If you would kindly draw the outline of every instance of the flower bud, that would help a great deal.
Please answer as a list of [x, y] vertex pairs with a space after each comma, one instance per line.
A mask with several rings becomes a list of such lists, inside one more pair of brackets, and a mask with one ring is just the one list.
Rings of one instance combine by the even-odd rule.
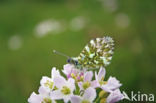
[[100, 103], [107, 103], [106, 100], [106, 98], [102, 98], [100, 101]]
[[102, 90], [101, 92], [100, 90], [99, 97], [102, 98], [106, 98], [107, 97], [109, 93]]

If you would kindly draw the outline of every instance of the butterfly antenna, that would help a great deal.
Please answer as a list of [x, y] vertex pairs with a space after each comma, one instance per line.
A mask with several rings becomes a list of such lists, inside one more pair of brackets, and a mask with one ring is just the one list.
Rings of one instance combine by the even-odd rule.
[[69, 58], [71, 58], [63, 53], [59, 52], [55, 50], [53, 50], [53, 53], [66, 57]]

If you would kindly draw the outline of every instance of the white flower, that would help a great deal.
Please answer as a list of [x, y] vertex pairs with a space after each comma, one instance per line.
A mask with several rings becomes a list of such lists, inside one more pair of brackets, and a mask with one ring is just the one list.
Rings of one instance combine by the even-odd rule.
[[28, 97], [28, 102], [31, 103], [57, 103], [55, 101], [51, 99], [49, 95], [49, 91], [47, 91], [47, 89], [41, 86], [39, 89], [39, 94], [37, 94], [33, 92], [29, 98]]
[[54, 68], [52, 68], [51, 74], [51, 78], [47, 77], [48, 76], [43, 76], [40, 82], [41, 86], [42, 86], [48, 90], [49, 90], [49, 93], [54, 87], [54, 82], [53, 81], [54, 77], [60, 76], [59, 70], [56, 70], [55, 66]]
[[51, 19], [47, 20], [41, 22], [36, 26], [35, 31], [35, 36], [40, 38], [45, 36], [49, 34], [57, 34], [64, 31], [65, 27], [64, 29], [63, 23], [57, 20]]
[[10, 38], [8, 42], [8, 46], [10, 50], [17, 50], [21, 48], [23, 43], [23, 41], [21, 37], [17, 35], [15, 35], [11, 37]]
[[57, 76], [59, 77], [54, 77], [54, 83], [57, 88], [57, 90], [52, 91], [50, 95], [52, 99], [57, 99], [55, 100], [64, 99], [64, 102], [67, 103], [70, 99], [70, 98], [73, 94], [73, 92], [75, 88], [75, 83], [74, 79], [70, 78], [68, 80], [64, 80], [66, 79], [61, 76]]
[[78, 87], [79, 85], [80, 90], [84, 90], [90, 87], [91, 87], [95, 88], [96, 86], [96, 81], [92, 81], [93, 73], [92, 71], [89, 71], [85, 73], [84, 76], [83, 82], [78, 82]]
[[115, 89], [117, 90], [111, 92], [109, 96], [107, 98], [107, 103], [115, 103], [123, 99], [124, 99], [124, 95], [121, 93], [119, 89]]
[[86, 89], [82, 97], [81, 96], [73, 95], [71, 98], [71, 103], [93, 103], [93, 102], [96, 97], [96, 90], [94, 88], [90, 87], [87, 89]]
[[119, 88], [122, 84], [114, 77], [109, 77], [109, 78], [106, 84], [102, 85], [102, 87], [101, 88], [106, 91], [109, 92], [113, 91]]
[[86, 25], [88, 21], [88, 19], [82, 16], [80, 16], [73, 18], [71, 21], [70, 25], [71, 27], [70, 26], [71, 30], [76, 31], [78, 31], [84, 28], [85, 28]]

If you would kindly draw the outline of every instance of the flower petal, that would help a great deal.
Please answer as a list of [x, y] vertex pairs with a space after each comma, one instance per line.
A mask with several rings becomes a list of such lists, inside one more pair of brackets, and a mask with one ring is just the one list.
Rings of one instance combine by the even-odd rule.
[[50, 93], [49, 89], [46, 88], [42, 86], [40, 86], [38, 91], [40, 95], [41, 94], [45, 96], [48, 96], [49, 92]]
[[98, 73], [98, 80], [100, 80], [105, 77], [106, 72], [105, 68], [101, 67]]
[[61, 76], [56, 76], [58, 77], [54, 77], [54, 84], [57, 88], [61, 88], [66, 82], [65, 78], [64, 78]]
[[63, 73], [67, 75], [70, 74], [73, 67], [71, 64], [68, 64], [64, 65], [64, 68]]
[[66, 95], [68, 96], [64, 96], [64, 103], [68, 103], [71, 97], [71, 95]]
[[78, 82], [78, 87], [79, 85], [80, 90], [83, 90], [83, 86], [82, 88], [83, 82]]
[[51, 78], [54, 79], [54, 77], [59, 76], [60, 76], [59, 70], [56, 70], [56, 67], [53, 67], [51, 73]]
[[84, 81], [91, 81], [93, 76], [93, 72], [91, 71], [87, 72], [84, 74]]
[[46, 85], [44, 84], [48, 81], [52, 82], [52, 79], [46, 76], [43, 76], [40, 82], [41, 85], [44, 86]]
[[79, 96], [74, 95], [72, 96], [71, 97], [71, 103], [81, 103], [82, 98]]
[[67, 82], [67, 86], [71, 88], [70, 89], [72, 92], [75, 88], [75, 80], [71, 78], [69, 78]]
[[43, 99], [40, 95], [37, 95], [37, 94], [33, 92], [29, 98], [28, 97], [28, 102], [31, 103], [41, 103]]
[[114, 77], [109, 77], [108, 81], [106, 85], [112, 90], [118, 89], [122, 84]]
[[123, 99], [124, 99], [124, 97], [122, 93], [121, 93], [119, 89], [116, 90], [112, 92], [111, 93], [108, 97], [107, 99], [107, 103], [115, 103]]
[[89, 88], [85, 90], [83, 97], [83, 99], [88, 100], [90, 100], [92, 102], [96, 97], [96, 93], [95, 89], [94, 89], [91, 87], [89, 87]]
[[60, 90], [54, 90], [56, 91], [52, 91], [50, 94], [51, 99], [57, 99], [55, 100], [62, 99], [63, 99], [64, 95], [62, 94]]
[[95, 78], [98, 82], [99, 81], [98, 76], [96, 70], [95, 72]]
[[102, 85], [101, 87], [104, 91], [109, 92], [113, 91], [108, 87], [110, 86], [107, 85]]
[[100, 86], [98, 82], [98, 81], [95, 80], [91, 82], [91, 87], [96, 88]]

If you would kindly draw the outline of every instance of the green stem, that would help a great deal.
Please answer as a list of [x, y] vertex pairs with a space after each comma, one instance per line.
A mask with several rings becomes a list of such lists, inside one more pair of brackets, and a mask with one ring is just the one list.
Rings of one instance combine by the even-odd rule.
[[94, 103], [98, 103], [98, 102], [100, 99], [100, 97], [98, 97], [95, 101]]
[[79, 84], [75, 83], [76, 87], [76, 91], [75, 91], [78, 96], [80, 94], [80, 90], [78, 85]]

